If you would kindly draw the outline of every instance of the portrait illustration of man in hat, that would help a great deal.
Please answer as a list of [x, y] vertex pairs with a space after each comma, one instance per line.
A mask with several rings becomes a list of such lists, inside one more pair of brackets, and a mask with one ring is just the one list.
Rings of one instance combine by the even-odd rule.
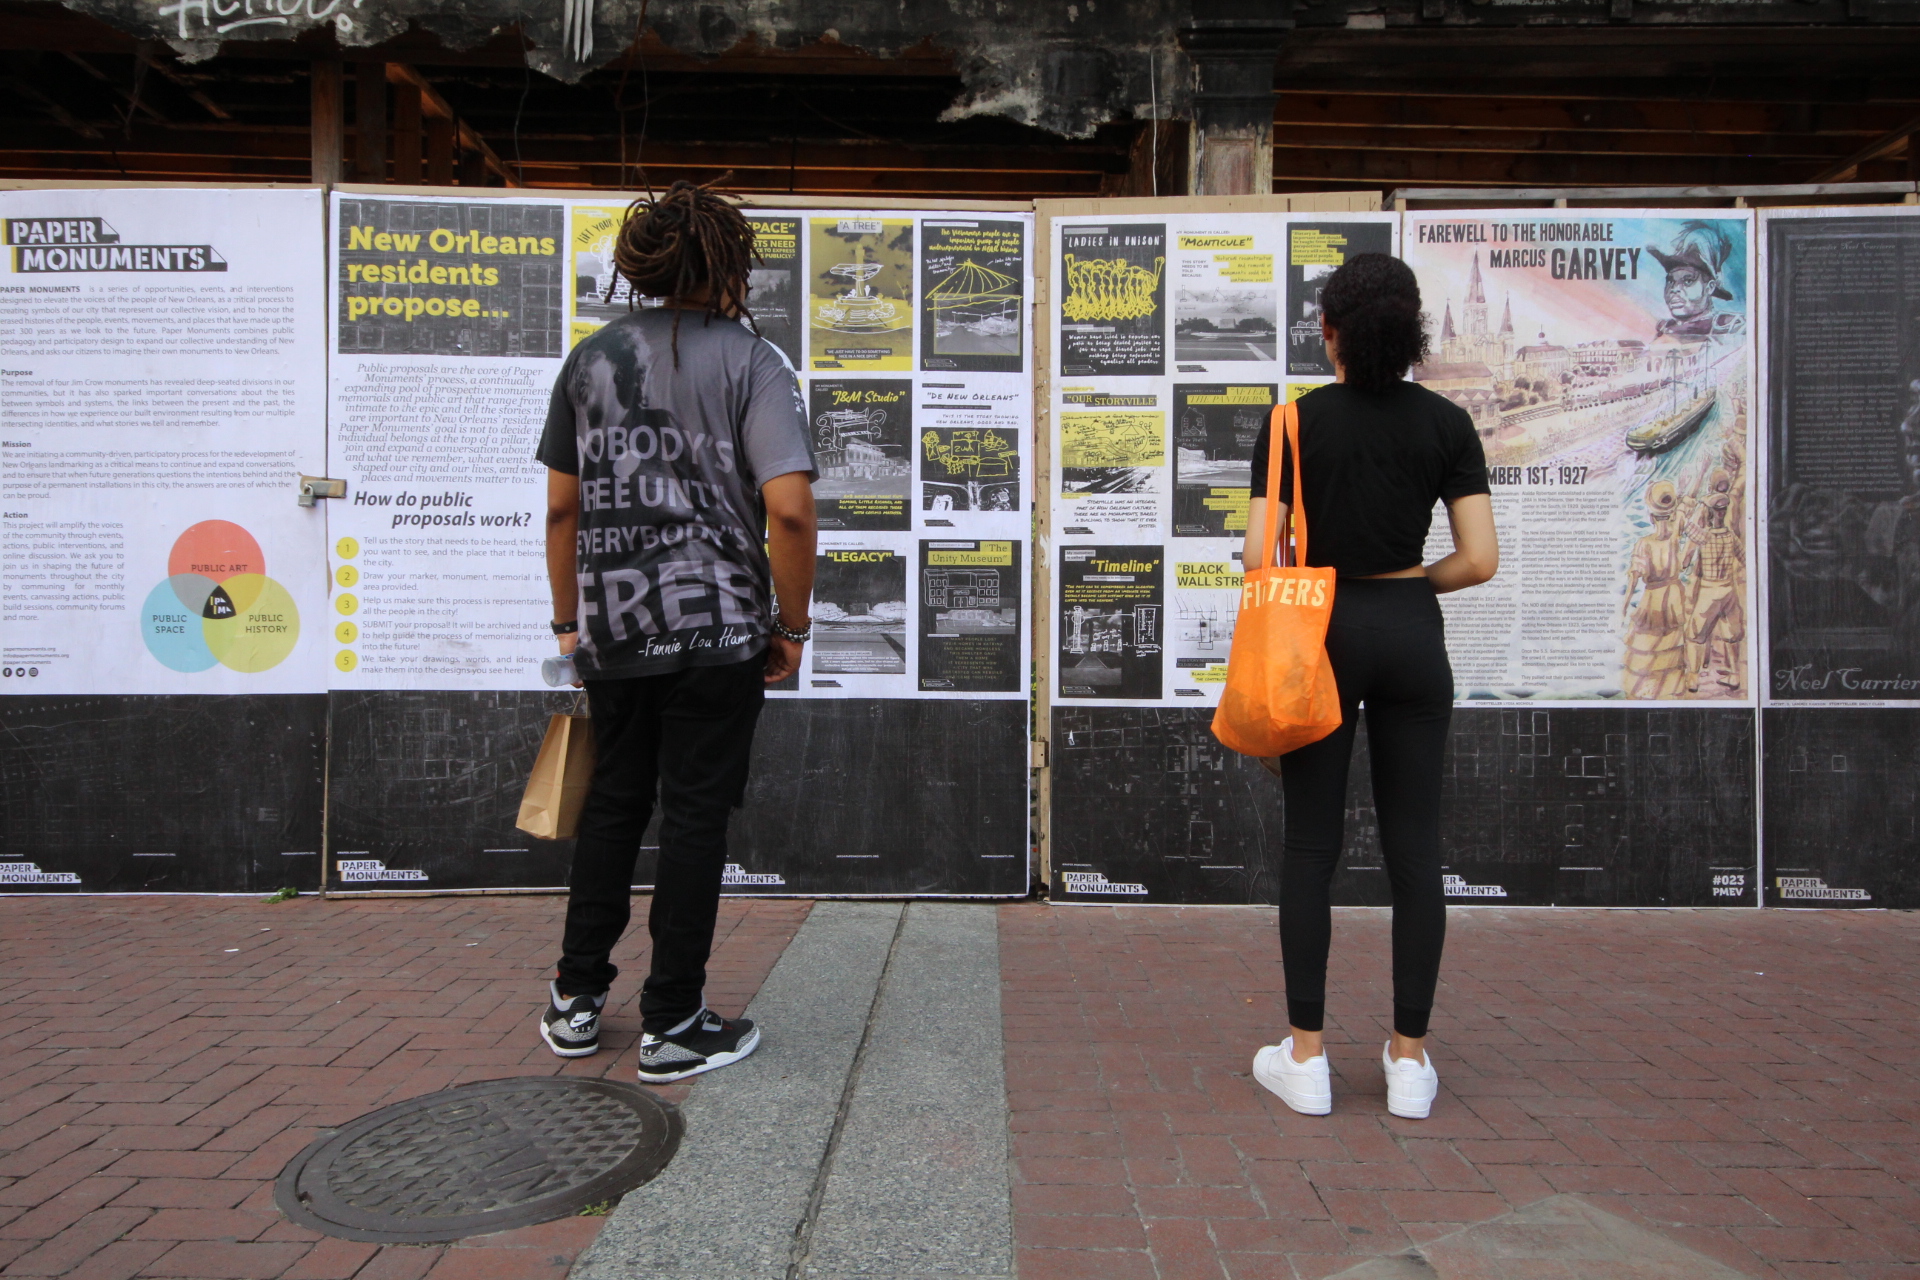
[[1735, 298], [1723, 280], [1735, 250], [1735, 242], [1718, 223], [1692, 219], [1683, 224], [1668, 251], [1648, 244], [1647, 250], [1666, 271], [1663, 296], [1670, 315], [1656, 326], [1656, 339], [1683, 342], [1728, 341], [1743, 335], [1746, 321], [1741, 312], [1719, 309], [1717, 303]]

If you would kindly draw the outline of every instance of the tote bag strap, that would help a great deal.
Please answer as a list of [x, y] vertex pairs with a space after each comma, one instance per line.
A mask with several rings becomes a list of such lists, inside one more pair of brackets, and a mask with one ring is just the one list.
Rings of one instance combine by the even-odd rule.
[[1292, 458], [1291, 513], [1295, 526], [1295, 566], [1304, 565], [1307, 557], [1307, 523], [1302, 502], [1301, 460], [1297, 401], [1276, 407], [1270, 419], [1269, 464], [1266, 491], [1269, 496], [1264, 513], [1265, 553], [1276, 554], [1276, 566], [1283, 557], [1277, 547], [1277, 506], [1272, 496], [1278, 491], [1283, 452], [1273, 446], [1271, 427], [1276, 421], [1282, 426], [1287, 455]]

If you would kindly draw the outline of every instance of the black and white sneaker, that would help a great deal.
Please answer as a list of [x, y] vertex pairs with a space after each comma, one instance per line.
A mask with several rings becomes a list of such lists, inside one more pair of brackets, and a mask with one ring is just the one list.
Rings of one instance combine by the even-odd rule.
[[664, 1035], [643, 1033], [639, 1055], [639, 1080], [648, 1083], [669, 1083], [734, 1063], [752, 1053], [760, 1042], [760, 1033], [752, 1022], [744, 1019], [729, 1020], [705, 1009]]
[[540, 1026], [540, 1034], [555, 1055], [565, 1058], [581, 1057], [595, 1054], [599, 1046], [598, 1031], [600, 1014], [607, 998], [605, 992], [597, 996], [581, 995], [563, 1001], [554, 982], [550, 982], [550, 1002], [543, 1014]]

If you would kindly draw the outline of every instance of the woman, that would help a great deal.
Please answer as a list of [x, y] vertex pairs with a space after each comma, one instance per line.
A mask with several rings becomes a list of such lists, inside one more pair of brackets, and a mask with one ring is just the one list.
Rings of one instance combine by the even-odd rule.
[[[1279, 1045], [1262, 1048], [1254, 1059], [1254, 1078], [1303, 1115], [1331, 1110], [1330, 1079], [1323, 1043], [1325, 973], [1331, 933], [1329, 887], [1342, 847], [1347, 778], [1358, 709], [1365, 704], [1377, 817], [1393, 898], [1394, 1030], [1382, 1057], [1392, 1114], [1425, 1119], [1437, 1092], [1437, 1075], [1424, 1049], [1445, 930], [1439, 835], [1441, 771], [1454, 691], [1436, 595], [1487, 582], [1498, 569], [1498, 550], [1482, 447], [1469, 414], [1443, 397], [1403, 379], [1428, 353], [1417, 281], [1407, 265], [1385, 254], [1362, 254], [1328, 276], [1321, 295], [1323, 338], [1339, 380], [1306, 396], [1299, 404], [1302, 495], [1310, 530], [1310, 565], [1334, 567], [1338, 581], [1326, 646], [1339, 689], [1343, 721], [1331, 736], [1278, 758], [1286, 808], [1280, 922], [1291, 1035]], [[1250, 570], [1273, 562], [1256, 532], [1264, 527], [1270, 431], [1263, 431], [1256, 448], [1244, 565]], [[1455, 551], [1428, 566], [1420, 561], [1436, 500], [1447, 504]], [[1291, 494], [1293, 460], [1282, 437], [1281, 494]], [[1283, 502], [1277, 526], [1285, 530], [1290, 512]]]
[[1627, 697], [1638, 699], [1677, 698], [1684, 678], [1682, 642], [1686, 608], [1680, 577], [1681, 541], [1674, 536], [1673, 524], [1678, 501], [1674, 485], [1662, 480], [1649, 486], [1645, 505], [1654, 530], [1639, 540], [1631, 556], [1622, 614], [1624, 618], [1632, 606], [1636, 587], [1643, 587], [1632, 618], [1626, 644]]

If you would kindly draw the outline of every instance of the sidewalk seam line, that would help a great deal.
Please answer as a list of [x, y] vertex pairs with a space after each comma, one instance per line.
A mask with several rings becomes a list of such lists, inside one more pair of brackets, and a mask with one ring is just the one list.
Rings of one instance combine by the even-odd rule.
[[903, 903], [896, 921], [896, 927], [863, 1026], [862, 1035], [841, 1094], [825, 1151], [802, 1220], [797, 1226], [785, 1280], [799, 1280], [809, 1257], [812, 1237], [855, 1092], [871, 1042], [878, 1010], [891, 973], [891, 967], [913, 903]]

